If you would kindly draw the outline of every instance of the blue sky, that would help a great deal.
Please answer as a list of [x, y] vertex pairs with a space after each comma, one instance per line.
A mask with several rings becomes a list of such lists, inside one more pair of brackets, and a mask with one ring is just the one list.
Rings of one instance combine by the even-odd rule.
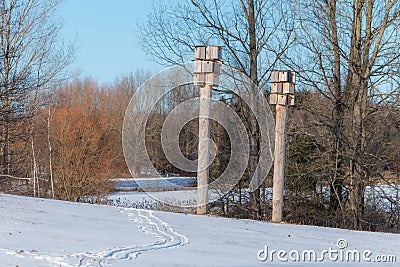
[[61, 37], [66, 41], [75, 39], [77, 48], [75, 61], [69, 69], [72, 71], [82, 70], [82, 77], [91, 77], [97, 80], [101, 83], [113, 82], [117, 76], [121, 76], [129, 72], [141, 69], [150, 70], [154, 72], [162, 68], [159, 65], [151, 61], [140, 47], [138, 29], [137, 24], [145, 22], [148, 14], [152, 8], [152, 0], [65, 0], [59, 8], [59, 12], [64, 22]]

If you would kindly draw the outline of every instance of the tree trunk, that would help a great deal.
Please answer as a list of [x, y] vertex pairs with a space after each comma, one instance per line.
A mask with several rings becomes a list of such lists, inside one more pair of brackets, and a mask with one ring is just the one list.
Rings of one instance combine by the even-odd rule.
[[[256, 98], [258, 87], [258, 67], [257, 58], [258, 54], [257, 49], [257, 45], [256, 24], [254, 0], [248, 0], [248, 15], [247, 19], [248, 23], [250, 40], [249, 39], [250, 74], [251, 85], [250, 96], [250, 105], [256, 105]], [[259, 138], [260, 134], [255, 116], [250, 113], [249, 115], [250, 134], [249, 139], [250, 145], [250, 149], [249, 168], [250, 178], [254, 174], [259, 160], [259, 154], [260, 142]], [[260, 190], [258, 187], [257, 189], [250, 193], [250, 199], [251, 219], [259, 219], [261, 215]]]
[[52, 196], [53, 200], [55, 198], [54, 183], [53, 173], [52, 152], [52, 147], [50, 139], [51, 129], [51, 124], [50, 126], [51, 120], [51, 106], [50, 104], [48, 109], [47, 126], [47, 140], [49, 152], [49, 171], [51, 187]]
[[333, 129], [335, 137], [335, 147], [336, 153], [334, 161], [334, 172], [330, 186], [330, 209], [335, 210], [341, 205], [342, 201], [343, 179], [344, 175], [343, 166], [343, 155], [344, 151], [343, 142], [344, 112], [344, 104], [343, 91], [341, 83], [341, 53], [339, 45], [339, 41], [338, 32], [336, 11], [337, 9], [336, 0], [333, 0], [326, 4], [329, 11], [329, 21], [332, 31], [333, 57], [334, 57], [333, 76], [333, 90], [335, 102], [334, 109], [334, 122]]
[[34, 192], [34, 197], [39, 196], [39, 181], [37, 178], [37, 166], [35, 150], [34, 146], [33, 127], [33, 123], [32, 121], [31, 130], [31, 144], [32, 162], [32, 173]]
[[[370, 45], [368, 41], [363, 45], [362, 27], [363, 19], [363, 12], [365, 3], [362, 1], [354, 1], [354, 7], [353, 32], [350, 57], [352, 66], [349, 70], [351, 79], [349, 84], [352, 89], [352, 100], [351, 129], [350, 166], [349, 165], [350, 176], [350, 207], [353, 218], [353, 229], [362, 229], [361, 221], [364, 211], [364, 198], [367, 176], [364, 167], [364, 159], [366, 132], [365, 125], [367, 114], [368, 80], [370, 64], [369, 55]], [[367, 11], [366, 22], [367, 26], [365, 31], [367, 40], [371, 37], [371, 29], [369, 24], [372, 20], [372, 6], [370, 2]]]

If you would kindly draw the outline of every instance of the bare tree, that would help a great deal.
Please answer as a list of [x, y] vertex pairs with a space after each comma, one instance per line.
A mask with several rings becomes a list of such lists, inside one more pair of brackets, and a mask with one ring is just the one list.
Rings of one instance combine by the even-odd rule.
[[336, 210], [339, 206], [344, 212], [343, 186], [349, 191], [349, 209], [353, 218], [353, 228], [360, 229], [364, 206], [364, 190], [377, 169], [372, 167], [377, 160], [372, 141], [380, 129], [372, 121], [380, 106], [390, 100], [390, 98], [399, 93], [399, 74], [398, 69], [400, 62], [399, 28], [400, 24], [400, 2], [396, 1], [355, 0], [351, 1], [329, 0], [319, 0], [317, 1], [297, 1], [295, 8], [297, 15], [297, 42], [284, 61], [289, 66], [295, 69], [300, 76], [305, 86], [317, 91], [323, 98], [329, 100], [329, 104], [324, 107], [314, 105], [308, 109], [313, 114], [322, 114], [321, 109], [330, 109], [330, 113], [326, 116], [319, 116], [319, 123], [327, 128], [334, 141], [331, 146], [332, 171], [330, 175], [331, 195], [331, 208]]
[[16, 156], [12, 150], [12, 145], [17, 138], [16, 132], [23, 135], [22, 131], [16, 131], [19, 122], [35, 113], [29, 108], [27, 112], [27, 107], [37, 95], [39, 90], [44, 90], [61, 75], [65, 66], [71, 62], [73, 49], [68, 45], [60, 44], [57, 35], [60, 29], [61, 23], [53, 18], [55, 11], [60, 1], [56, 0], [45, 1], [37, 0], [5, 0], [1, 2], [0, 41], [0, 92], [2, 97], [0, 101], [0, 138], [1, 170], [2, 174], [18, 174], [13, 162]]
[[51, 115], [52, 117], [51, 109], [51, 105], [49, 105], [48, 108], [48, 114], [46, 122], [47, 134], [47, 139], [48, 153], [49, 173], [51, 188], [52, 197], [54, 200], [55, 196], [54, 185], [53, 166], [53, 153], [51, 141]]

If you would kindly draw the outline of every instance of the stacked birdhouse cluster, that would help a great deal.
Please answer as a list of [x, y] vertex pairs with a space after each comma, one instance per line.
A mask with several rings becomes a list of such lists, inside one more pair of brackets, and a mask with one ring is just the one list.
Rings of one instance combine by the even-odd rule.
[[293, 106], [295, 101], [295, 72], [284, 70], [279, 71], [272, 71], [271, 75], [271, 79], [272, 87], [270, 97], [270, 104], [276, 105]]
[[194, 85], [197, 86], [204, 87], [205, 85], [216, 86], [219, 84], [219, 77], [221, 69], [222, 61], [221, 63], [222, 55], [222, 48], [219, 46], [196, 46], [195, 49], [194, 74]]

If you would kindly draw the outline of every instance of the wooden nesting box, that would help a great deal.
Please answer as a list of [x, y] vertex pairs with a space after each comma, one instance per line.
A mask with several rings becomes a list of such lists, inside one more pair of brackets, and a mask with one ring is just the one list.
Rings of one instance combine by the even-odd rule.
[[204, 46], [197, 46], [194, 48], [195, 54], [195, 60], [202, 60], [206, 59], [206, 47]]
[[193, 80], [194, 85], [202, 87], [208, 85], [215, 86], [219, 84], [219, 77], [221, 70], [222, 64], [221, 60], [222, 52], [222, 48], [219, 46], [211, 46], [207, 47], [203, 46], [196, 46], [194, 50], [195, 50], [194, 73], [194, 82]]
[[270, 102], [269, 100], [270, 104], [275, 105], [277, 104], [278, 98], [278, 94], [270, 94]]
[[271, 76], [271, 80], [272, 86], [271, 84], [270, 104], [277, 105], [286, 105], [284, 106], [290, 105], [290, 106], [294, 105], [295, 83], [295, 73], [290, 71], [282, 70], [277, 71], [272, 71]]
[[278, 94], [277, 97], [277, 104], [280, 105], [287, 105], [287, 95], [282, 94]]
[[295, 85], [292, 83], [283, 83], [282, 90], [283, 93], [286, 94], [293, 94], [296, 92], [294, 91]]
[[295, 79], [296, 77], [295, 72], [293, 72], [286, 70], [280, 70], [276, 71], [272, 71], [271, 74], [271, 83], [277, 83], [282, 82], [295, 83]]
[[210, 61], [204, 61], [196, 60], [194, 63], [194, 73], [209, 73], [220, 74], [221, 66], [222, 65], [220, 62]]
[[221, 60], [222, 58], [222, 48], [219, 46], [208, 46], [206, 49], [206, 55], [205, 59], [208, 60]]
[[219, 76], [221, 75], [213, 73], [210, 73], [206, 75], [206, 81], [205, 79], [206, 84], [213, 86], [217, 86], [219, 83]]
[[206, 74], [204, 73], [194, 73], [194, 77], [193, 84], [196, 86], [204, 87], [205, 85]]
[[283, 84], [281, 83], [272, 83], [271, 93], [274, 94], [279, 94], [283, 92]]
[[292, 106], [296, 105], [295, 104], [295, 95], [289, 94], [287, 100], [287, 105]]

